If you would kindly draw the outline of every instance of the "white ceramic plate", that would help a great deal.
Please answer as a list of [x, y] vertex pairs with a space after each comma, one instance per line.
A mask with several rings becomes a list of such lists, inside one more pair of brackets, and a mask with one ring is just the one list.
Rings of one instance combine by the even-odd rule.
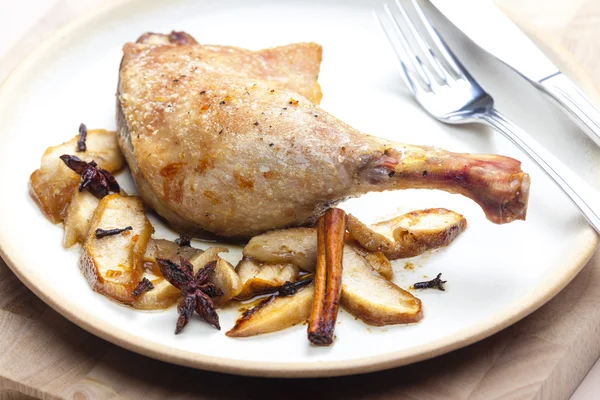
[[[414, 362], [461, 347], [492, 334], [536, 309], [563, 288], [588, 260], [597, 242], [596, 236], [570, 204], [542, 173], [524, 159], [524, 170], [529, 171], [533, 180], [528, 220], [501, 226], [490, 224], [476, 204], [460, 196], [431, 191], [406, 191], [372, 194], [348, 202], [342, 206], [366, 222], [413, 209], [440, 206], [465, 214], [470, 227], [448, 248], [413, 260], [414, 270], [404, 269], [404, 261], [395, 262], [395, 281], [403, 287], [441, 272], [448, 281], [446, 292], [424, 291], [417, 294], [423, 300], [425, 316], [421, 323], [405, 326], [369, 327], [341, 310], [334, 345], [328, 349], [309, 346], [303, 326], [249, 339], [232, 339], [194, 318], [181, 335], [173, 335], [177, 315], [174, 308], [163, 312], [140, 312], [115, 303], [91, 290], [78, 268], [78, 247], [66, 250], [61, 247], [62, 228], [46, 221], [28, 194], [28, 175], [37, 168], [44, 149], [73, 137], [80, 122], [85, 122], [89, 128], [114, 128], [115, 89], [122, 45], [147, 31], [167, 32], [173, 29], [187, 31], [203, 43], [236, 45], [255, 49], [300, 41], [315, 41], [325, 46], [320, 80], [324, 94], [321, 107], [363, 131], [401, 141], [434, 145], [457, 151], [496, 152], [521, 159], [525, 158], [504, 140], [489, 134], [478, 136], [442, 126], [425, 115], [402, 90], [393, 60], [369, 13], [378, 1], [256, 1], [251, 5], [243, 1], [136, 1], [98, 12], [67, 27], [47, 41], [22, 64], [0, 90], [0, 179], [2, 190], [0, 213], [0, 243], [3, 257], [27, 286], [67, 318], [97, 335], [129, 349], [166, 361], [212, 370], [251, 375], [276, 376], [324, 376], [366, 372]], [[238, 315], [235, 309], [220, 312], [222, 327], [229, 329]], [[176, 234], [155, 219], [156, 237], [176, 238]], [[232, 247], [226, 258], [235, 264], [240, 258], [240, 248]], [[127, 190], [134, 190], [127, 173], [117, 176]], [[197, 247], [208, 247], [207, 243], [196, 242]]]

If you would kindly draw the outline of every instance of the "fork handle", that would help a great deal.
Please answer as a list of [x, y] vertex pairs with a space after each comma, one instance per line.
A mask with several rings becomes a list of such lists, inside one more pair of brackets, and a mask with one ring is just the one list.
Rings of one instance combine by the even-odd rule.
[[483, 122], [496, 129], [500, 132], [519, 148], [547, 174], [563, 191], [579, 209], [597, 233], [600, 233], [600, 193], [584, 181], [569, 169], [559, 160], [538, 143], [531, 138], [520, 128], [495, 109], [479, 116]]

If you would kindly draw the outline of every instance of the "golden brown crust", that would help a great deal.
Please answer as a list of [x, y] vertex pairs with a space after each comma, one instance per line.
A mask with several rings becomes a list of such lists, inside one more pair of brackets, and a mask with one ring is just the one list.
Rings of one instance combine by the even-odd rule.
[[348, 230], [351, 236], [355, 240], [363, 247], [372, 252], [381, 252], [390, 260], [415, 256], [429, 250], [449, 245], [466, 227], [466, 220], [462, 215], [446, 209], [435, 209], [417, 210], [386, 221], [375, 224], [369, 227], [352, 215], [348, 215]]
[[299, 227], [272, 231], [253, 237], [243, 249], [244, 256], [253, 258], [261, 262], [270, 263], [291, 263], [309, 272], [314, 272], [316, 265], [317, 243], [317, 236], [315, 228], [307, 228]]
[[381, 326], [399, 324], [405, 324], [418, 322], [422, 319], [423, 315], [421, 307], [421, 301], [417, 298], [408, 301], [407, 305], [418, 308], [418, 311], [414, 313], [400, 313], [396, 314], [382, 313], [377, 312], [373, 307], [373, 304], [361, 298], [355, 298], [350, 295], [345, 295], [341, 300], [341, 304], [344, 309], [354, 316], [360, 319], [367, 324], [374, 326]]
[[121, 144], [140, 192], [148, 204], [180, 231], [195, 232], [201, 231], [228, 238], [245, 239], [273, 229], [313, 224], [324, 211], [346, 198], [374, 191], [420, 188], [439, 189], [468, 196], [478, 202], [492, 221], [502, 223], [525, 218], [529, 177], [522, 172], [518, 161], [502, 156], [459, 154], [433, 148], [393, 143], [360, 133], [322, 110], [313, 101], [318, 101], [315, 88], [321, 52], [320, 46], [313, 44], [298, 44], [255, 52], [232, 47], [203, 45], [153, 45], [129, 43], [125, 45], [118, 94], [118, 123]]
[[[125, 197], [118, 194], [113, 194], [105, 197], [100, 201], [90, 225], [90, 230], [82, 249], [80, 264], [82, 272], [94, 290], [120, 302], [127, 303], [132, 303], [135, 299], [133, 291], [141, 279], [143, 274], [144, 256], [153, 228], [145, 216], [143, 203], [140, 197]], [[97, 239], [94, 232], [98, 228], [116, 228], [118, 227], [105, 225], [116, 223], [132, 226], [132, 230], [123, 234]], [[105, 213], [109, 210], [109, 215]]]
[[40, 209], [49, 220], [54, 223], [60, 222], [64, 219], [72, 194], [77, 187], [80, 179], [77, 174], [64, 165], [59, 157], [64, 154], [74, 155], [87, 162], [95, 161], [99, 167], [107, 170], [112, 173], [121, 170], [124, 165], [124, 160], [119, 149], [115, 132], [111, 132], [104, 130], [89, 130], [87, 136], [87, 150], [83, 152], [77, 152], [77, 145], [78, 135], [65, 143], [47, 148], [42, 158], [40, 168], [33, 172], [30, 177], [30, 194]]
[[344, 309], [370, 325], [378, 326], [418, 322], [422, 317], [422, 305], [420, 300], [380, 275], [350, 246], [346, 246], [344, 250], [344, 271], [342, 281], [342, 287], [341, 304]]
[[[466, 229], [467, 225], [466, 219], [461, 215], [452, 211], [442, 208], [431, 208], [433, 209], [418, 210], [407, 213], [389, 222], [390, 225], [399, 227], [394, 230], [394, 238], [403, 230], [409, 231], [414, 238], [419, 241], [426, 244], [428, 249], [448, 246], [460, 233]], [[384, 223], [380, 223], [375, 226], [380, 226]], [[427, 225], [427, 220], [432, 221]]]
[[351, 247], [365, 259], [370, 266], [374, 269], [381, 275], [388, 280], [393, 280], [393, 270], [392, 265], [389, 259], [380, 251], [372, 252], [369, 251], [360, 246], [357, 242], [353, 241], [349, 243], [347, 240], [346, 245]]
[[352, 215], [348, 215], [348, 229], [353, 239], [357, 241], [361, 246], [370, 251], [375, 252], [380, 251], [388, 258], [392, 260], [400, 258], [412, 257], [422, 253], [427, 250], [427, 245], [418, 241], [409, 233], [404, 230], [403, 235], [399, 236], [399, 240], [392, 240], [385, 236], [375, 232], [362, 222]]
[[247, 337], [281, 330], [306, 321], [309, 316], [314, 295], [314, 284], [313, 283], [291, 296], [272, 296], [264, 300], [256, 306], [245, 312], [240, 319], [237, 320], [235, 326], [225, 334], [230, 337]]
[[239, 276], [243, 286], [241, 292], [235, 297], [240, 300], [246, 300], [256, 296], [276, 292], [281, 285], [287, 282], [295, 282], [298, 277], [299, 272], [298, 267], [292, 264], [267, 264], [259, 262], [245, 256], [236, 267], [236, 271]]
[[88, 235], [91, 220], [99, 201], [94, 195], [86, 191], [81, 191], [73, 190], [69, 204], [64, 215], [64, 226], [63, 247], [67, 248], [72, 246], [77, 243], [82, 243]]

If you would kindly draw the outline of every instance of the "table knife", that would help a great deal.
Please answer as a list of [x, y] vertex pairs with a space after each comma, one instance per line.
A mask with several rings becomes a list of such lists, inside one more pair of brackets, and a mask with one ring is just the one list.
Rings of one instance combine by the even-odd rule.
[[431, 0], [432, 4], [453, 24], [473, 41], [478, 46], [512, 68], [539, 89], [549, 95], [557, 106], [572, 118], [596, 144], [600, 146], [600, 112], [569, 78], [563, 74], [543, 52], [490, 0]]

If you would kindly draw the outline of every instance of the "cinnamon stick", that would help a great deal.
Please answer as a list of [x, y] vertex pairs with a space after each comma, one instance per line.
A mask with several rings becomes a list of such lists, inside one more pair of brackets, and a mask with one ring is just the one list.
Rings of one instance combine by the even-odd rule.
[[341, 288], [344, 239], [346, 228], [346, 215], [343, 210], [336, 208], [328, 209], [318, 222], [317, 229], [317, 265], [315, 275], [315, 290], [308, 328], [308, 340], [315, 345], [326, 346], [333, 344], [335, 324], [338, 312]]

